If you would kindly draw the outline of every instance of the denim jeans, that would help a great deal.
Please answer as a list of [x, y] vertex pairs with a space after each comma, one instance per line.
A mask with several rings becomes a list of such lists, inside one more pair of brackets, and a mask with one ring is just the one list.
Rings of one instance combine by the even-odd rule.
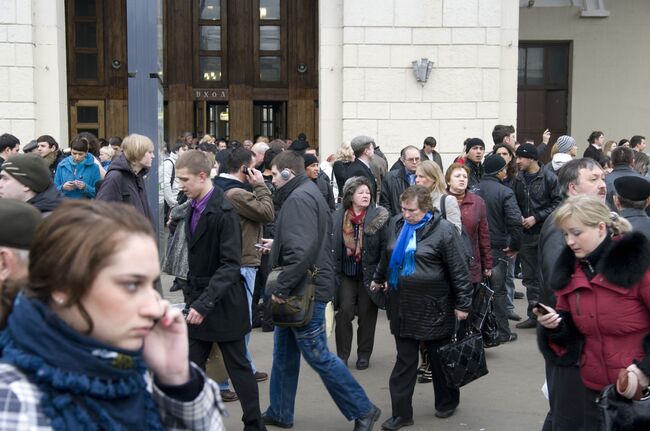
[[[253, 293], [255, 286], [255, 281], [257, 270], [257, 268], [253, 267], [243, 267], [243, 265], [240, 269], [240, 274], [244, 277], [245, 283], [245, 287], [247, 298], [248, 304], [249, 320], [252, 325], [252, 301]], [[254, 374], [256, 373], [256, 369], [252, 360], [252, 358], [248, 349], [248, 345], [250, 338], [251, 333], [245, 334], [246, 353], [246, 357], [250, 363]]]
[[274, 341], [273, 362], [270, 383], [270, 405], [264, 414], [273, 420], [286, 424], [293, 424], [301, 354], [309, 365], [318, 373], [326, 388], [335, 403], [347, 420], [353, 420], [367, 415], [373, 407], [365, 392], [341, 360], [328, 349], [325, 327], [325, 302], [315, 301], [312, 320], [306, 326], [295, 328], [280, 327], [276, 326], [274, 332]]
[[507, 309], [510, 313], [514, 311], [514, 301], [515, 289], [514, 278], [516, 254], [515, 256], [507, 257], [508, 262], [505, 282], [507, 293]]

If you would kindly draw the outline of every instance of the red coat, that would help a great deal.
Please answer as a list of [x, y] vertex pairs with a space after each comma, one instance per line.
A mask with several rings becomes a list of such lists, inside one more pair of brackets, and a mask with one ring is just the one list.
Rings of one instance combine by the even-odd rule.
[[473, 245], [473, 250], [474, 258], [470, 266], [470, 281], [473, 283], [480, 283], [483, 278], [482, 270], [488, 270], [493, 268], [488, 222], [485, 203], [481, 197], [471, 192], [467, 192], [462, 200], [459, 204], [461, 212], [461, 221], [463, 226]]
[[[556, 291], [558, 312], [566, 312], [570, 314], [576, 328], [585, 337], [580, 362], [581, 379], [588, 388], [598, 391], [617, 380], [619, 370], [628, 366], [636, 360], [643, 360], [645, 356], [643, 345], [644, 338], [650, 333], [650, 272], [647, 240], [642, 244], [638, 234], [634, 233], [615, 241], [605, 250], [596, 267], [596, 274], [590, 281], [576, 260], [567, 258], [567, 253], [573, 255], [569, 249], [565, 249], [558, 260], [552, 284], [557, 288], [557, 281], [567, 274], [567, 269], [571, 272], [563, 287]], [[556, 352], [561, 352], [560, 347], [551, 345]], [[643, 254], [637, 254], [643, 244]]]

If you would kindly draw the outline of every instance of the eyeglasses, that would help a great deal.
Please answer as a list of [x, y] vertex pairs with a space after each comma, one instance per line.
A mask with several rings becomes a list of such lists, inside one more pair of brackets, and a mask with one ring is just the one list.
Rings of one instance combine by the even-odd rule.
[[408, 162], [418, 162], [420, 161], [420, 157], [414, 157], [416, 158], [412, 158], [404, 159]]

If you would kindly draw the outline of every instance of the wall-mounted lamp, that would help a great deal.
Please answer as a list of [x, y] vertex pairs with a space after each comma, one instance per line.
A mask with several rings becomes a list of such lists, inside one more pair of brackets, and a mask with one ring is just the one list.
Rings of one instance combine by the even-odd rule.
[[413, 70], [417, 81], [421, 83], [422, 87], [427, 81], [433, 66], [434, 63], [430, 61], [426, 58], [421, 58], [420, 60], [414, 61], [412, 63]]

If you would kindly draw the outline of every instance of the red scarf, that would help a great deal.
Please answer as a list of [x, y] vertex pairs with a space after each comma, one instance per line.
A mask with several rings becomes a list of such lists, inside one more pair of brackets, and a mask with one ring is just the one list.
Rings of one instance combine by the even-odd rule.
[[[345, 210], [342, 228], [343, 239], [346, 250], [347, 256], [354, 256], [355, 261], [360, 264], [361, 260], [361, 254], [363, 238], [363, 224], [367, 210], [364, 210], [356, 216], [352, 208]], [[356, 242], [354, 236], [354, 225], [358, 225], [358, 237]]]

